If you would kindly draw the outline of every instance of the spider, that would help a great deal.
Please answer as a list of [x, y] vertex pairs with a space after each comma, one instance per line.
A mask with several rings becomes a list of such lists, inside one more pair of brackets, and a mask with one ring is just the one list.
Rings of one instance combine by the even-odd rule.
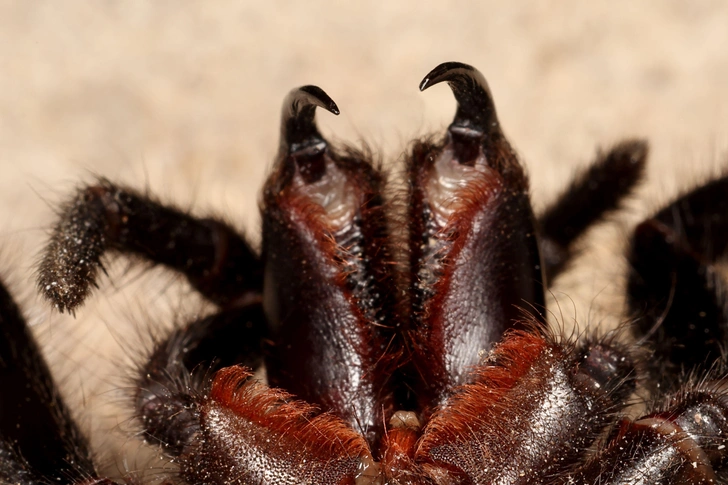
[[[604, 152], [537, 218], [531, 208], [526, 173], [501, 130], [490, 91], [482, 74], [469, 65], [451, 62], [437, 67], [422, 80], [421, 90], [446, 81], [457, 100], [457, 112], [444, 137], [415, 142], [406, 159], [407, 187], [399, 207], [385, 196], [385, 175], [366, 152], [332, 147], [315, 127], [316, 108], [339, 114], [335, 102], [316, 85], [294, 89], [284, 102], [279, 153], [262, 195], [263, 249], [259, 257], [243, 237], [218, 219], [199, 219], [105, 180], [82, 188], [62, 209], [39, 266], [38, 289], [62, 312], [75, 312], [89, 295], [107, 251], [139, 256], [182, 272], [198, 292], [218, 305], [218, 313], [179, 326], [157, 344], [139, 368], [132, 401], [143, 436], [180, 467], [174, 482], [216, 484], [647, 484], [727, 483], [728, 396], [721, 370], [728, 308], [724, 286], [714, 264], [728, 245], [727, 176], [686, 193], [636, 226], [629, 245], [628, 307], [637, 344], [625, 345], [612, 335], [578, 340], [555, 335], [546, 325], [544, 290], [568, 265], [583, 231], [619, 208], [643, 177], [648, 149], [645, 141], [627, 140]], [[3, 483], [117, 484], [98, 474], [87, 443], [60, 396], [38, 348], [9, 292], [0, 288], [0, 477]], [[653, 404], [644, 416], [630, 419], [627, 410], [638, 385], [654, 392]], [[265, 363], [269, 383], [255, 381], [252, 371]]]

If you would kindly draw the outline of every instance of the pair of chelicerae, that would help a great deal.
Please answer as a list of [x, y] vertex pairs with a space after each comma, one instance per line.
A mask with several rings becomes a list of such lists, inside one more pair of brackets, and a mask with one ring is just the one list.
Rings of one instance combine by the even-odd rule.
[[[627, 345], [608, 337], [574, 341], [551, 334], [546, 325], [543, 291], [567, 268], [579, 235], [618, 207], [642, 178], [648, 149], [643, 141], [624, 141], [598, 157], [543, 214], [533, 215], [523, 167], [503, 134], [486, 81], [478, 71], [462, 63], [444, 63], [428, 74], [420, 89], [447, 81], [457, 99], [457, 113], [442, 139], [415, 142], [407, 158], [407, 189], [399, 209], [383, 197], [385, 178], [380, 168], [359, 150], [332, 148], [318, 131], [314, 119], [316, 107], [338, 114], [337, 105], [317, 86], [294, 89], [284, 103], [281, 149], [263, 191], [263, 249], [259, 256], [235, 229], [218, 219], [199, 219], [105, 180], [82, 188], [63, 206], [39, 268], [39, 290], [61, 311], [74, 312], [90, 294], [106, 251], [138, 256], [181, 272], [198, 292], [219, 306], [217, 313], [182, 325], [158, 343], [138, 371], [132, 404], [143, 436], [179, 466], [179, 473], [165, 480], [195, 484], [695, 484], [726, 483], [728, 396], [721, 368], [728, 313], [722, 279], [713, 266], [728, 244], [728, 178], [716, 179], [680, 197], [635, 227], [629, 246], [628, 307], [637, 344]], [[40, 352], [11, 296], [4, 289], [0, 295], [0, 482], [9, 484], [62, 483], [81, 484], [144, 481], [144, 476], [100, 478], [86, 442], [59, 395]], [[624, 416], [637, 384], [655, 392], [648, 414], [633, 420]], [[252, 380], [252, 370], [265, 363], [269, 385]]]

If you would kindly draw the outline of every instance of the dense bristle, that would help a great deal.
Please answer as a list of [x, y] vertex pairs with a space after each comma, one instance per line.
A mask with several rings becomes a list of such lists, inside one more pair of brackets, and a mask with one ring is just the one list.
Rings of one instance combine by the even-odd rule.
[[[460, 388], [432, 417], [423, 434], [416, 454], [418, 461], [460, 471], [475, 483], [485, 483], [506, 477], [514, 483], [532, 483], [541, 477], [560, 473], [583, 456], [624, 404], [624, 397], [632, 392], [632, 381], [627, 378], [633, 374], [633, 368], [620, 349], [602, 343], [580, 350], [569, 344], [560, 344], [549, 337], [535, 332], [511, 332], [491, 353], [485, 363], [475, 370], [473, 382]], [[559, 456], [555, 462], [551, 456]]]
[[106, 204], [112, 204], [114, 199], [104, 195], [108, 188], [102, 186], [81, 191], [72, 199], [60, 208], [61, 217], [52, 231], [50, 240], [44, 251], [38, 270], [38, 287], [41, 293], [61, 312], [67, 311], [72, 312], [85, 300], [96, 281], [98, 272], [101, 268], [100, 259], [107, 247]]
[[204, 467], [183, 465], [184, 474], [189, 478], [203, 479], [210, 477], [229, 483], [288, 483], [294, 477], [304, 483], [338, 484], [351, 482], [365, 462], [371, 462], [371, 456], [364, 438], [331, 414], [316, 414], [315, 408], [308, 404], [292, 400], [292, 396], [282, 391], [268, 388], [250, 380], [251, 374], [240, 367], [229, 367], [218, 372], [213, 382], [209, 400], [202, 408], [202, 431], [205, 443], [192, 459]]

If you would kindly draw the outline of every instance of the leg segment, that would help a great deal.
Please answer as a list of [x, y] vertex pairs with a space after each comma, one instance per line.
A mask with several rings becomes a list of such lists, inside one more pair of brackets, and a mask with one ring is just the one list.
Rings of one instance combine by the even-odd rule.
[[217, 314], [191, 322], [187, 326], [175, 330], [163, 341], [159, 342], [148, 361], [141, 367], [136, 385], [138, 389], [135, 400], [145, 431], [149, 438], [166, 446], [171, 453], [179, 453], [175, 446], [187, 442], [190, 434], [196, 430], [195, 418], [190, 415], [195, 405], [196, 393], [201, 389], [206, 378], [212, 373], [224, 367], [239, 364], [254, 368], [260, 365], [262, 359], [261, 346], [266, 331], [265, 320], [260, 304], [252, 304], [247, 306], [226, 310]]
[[[170, 338], [158, 345], [147, 365], [140, 370], [136, 404], [147, 437], [158, 444], [179, 463], [181, 476], [187, 483], [278, 485], [284, 483], [354, 484], [356, 478], [377, 473], [365, 440], [342, 421], [329, 414], [318, 415], [310, 405], [294, 401], [289, 394], [268, 388], [252, 380], [250, 372], [239, 366], [225, 367], [216, 371], [211, 379], [206, 372], [190, 372], [186, 360], [209, 359], [210, 355], [222, 356], [217, 352], [206, 355], [204, 338], [214, 326], [240, 318], [238, 341], [243, 348], [249, 339], [253, 354], [259, 347], [262, 312], [259, 304], [235, 311], [237, 315], [225, 312], [195, 323], [172, 334]], [[222, 357], [212, 370], [234, 358], [233, 354]], [[241, 324], [250, 321], [250, 326]]]
[[699, 484], [704, 485], [725, 483], [728, 461], [728, 399], [725, 381], [703, 381], [674, 395], [657, 411], [633, 421], [624, 419], [610, 437], [605, 447], [583, 465], [576, 473], [566, 476], [556, 483], [575, 485], [600, 483], [605, 485], [670, 484]]
[[624, 349], [606, 342], [594, 342], [581, 347], [559, 343], [551, 336], [532, 331], [510, 333], [491, 353], [486, 364], [476, 367], [472, 383], [457, 389], [445, 406], [436, 412], [426, 427], [415, 451], [415, 461], [426, 470], [433, 467], [450, 478], [441, 483], [489, 484], [494, 483], [520, 484], [551, 483], [542, 478], [557, 476], [580, 462], [605, 429], [614, 423], [625, 405], [625, 400], [634, 390], [634, 369], [630, 356]]
[[195, 321], [182, 331], [177, 331], [171, 340], [185, 341], [184, 347], [185, 351], [182, 357], [182, 361], [186, 368], [191, 370], [203, 366], [210, 371], [215, 371], [223, 367], [234, 365], [241, 365], [251, 368], [258, 368], [262, 362], [262, 343], [267, 334], [266, 322], [261, 305], [257, 302], [246, 306], [231, 308], [217, 314]]
[[620, 143], [605, 153], [600, 153], [589, 168], [577, 176], [552, 205], [547, 208], [539, 218], [540, 233], [539, 242], [547, 281], [552, 282], [565, 268], [569, 261], [574, 255], [573, 243], [589, 228], [619, 207], [623, 200], [630, 195], [643, 178], [648, 152], [647, 142], [637, 140], [628, 140]]
[[61, 311], [73, 312], [88, 296], [91, 286], [95, 286], [102, 255], [108, 250], [137, 255], [157, 264], [162, 264], [183, 273], [194, 287], [214, 302], [224, 305], [249, 293], [259, 293], [262, 287], [262, 271], [258, 259], [246, 241], [230, 226], [214, 219], [196, 219], [179, 210], [165, 206], [129, 189], [118, 187], [105, 180], [100, 180], [98, 185], [82, 188], [62, 210], [60, 219], [53, 231], [39, 268], [38, 286], [42, 293]]
[[633, 235], [628, 256], [631, 267], [627, 289], [629, 308], [636, 322], [635, 329], [637, 336], [647, 338], [655, 346], [656, 356], [651, 370], [656, 381], [673, 381], [672, 376], [699, 366], [708, 367], [721, 356], [728, 337], [728, 296], [725, 282], [714, 265], [715, 261], [726, 253], [728, 246], [728, 201], [725, 196], [728, 191], [728, 177], [723, 177], [687, 193], [637, 226]]
[[57, 389], [47, 365], [40, 353], [39, 348], [17, 306], [5, 287], [0, 282], [0, 482], [25, 484], [38, 483], [84, 483], [99, 479], [90, 455], [87, 441], [78, 428]]

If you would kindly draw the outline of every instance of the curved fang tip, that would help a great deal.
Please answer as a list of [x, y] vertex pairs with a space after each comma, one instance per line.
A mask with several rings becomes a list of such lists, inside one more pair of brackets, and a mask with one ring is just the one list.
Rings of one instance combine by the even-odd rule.
[[446, 81], [451, 88], [458, 104], [458, 108], [451, 128], [461, 128], [479, 133], [486, 134], [500, 131], [496, 113], [495, 107], [489, 87], [483, 75], [476, 69], [469, 65], [457, 62], [447, 62], [441, 64], [427, 74], [418, 87], [423, 91], [434, 85]]
[[340, 112], [335, 102], [318, 86], [308, 85], [294, 89], [288, 94], [283, 103], [280, 148], [281, 154], [293, 154], [305, 150], [321, 151], [326, 147], [326, 143], [317, 128], [315, 121], [315, 113], [316, 107], [320, 107], [336, 115]]

